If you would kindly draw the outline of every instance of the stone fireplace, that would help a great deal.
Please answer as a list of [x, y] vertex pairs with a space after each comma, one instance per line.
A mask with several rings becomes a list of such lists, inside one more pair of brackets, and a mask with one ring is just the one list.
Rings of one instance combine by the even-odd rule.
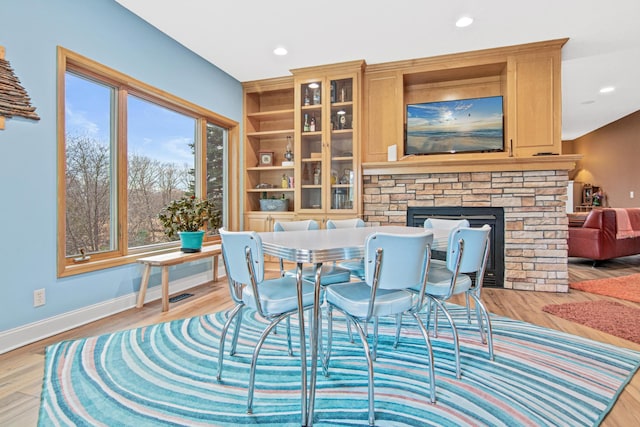
[[559, 292], [568, 292], [567, 241], [568, 225], [566, 211], [568, 173], [566, 169], [552, 170], [529, 170], [513, 171], [379, 174], [365, 171], [363, 178], [363, 212], [365, 221], [377, 225], [406, 225], [408, 207], [495, 207], [504, 209], [504, 288], [512, 289]]

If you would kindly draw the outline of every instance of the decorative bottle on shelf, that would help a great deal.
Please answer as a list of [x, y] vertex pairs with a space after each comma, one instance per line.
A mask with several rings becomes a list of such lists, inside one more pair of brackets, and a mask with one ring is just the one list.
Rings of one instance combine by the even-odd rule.
[[310, 127], [308, 119], [308, 114], [304, 114], [304, 119], [303, 132], [308, 132], [310, 131]]
[[346, 129], [346, 113], [344, 112], [338, 112], [338, 120], [339, 124], [338, 129], [342, 130]]
[[310, 105], [309, 91], [308, 86], [306, 89], [305, 87], [304, 104], [306, 106]]
[[287, 143], [286, 150], [284, 154], [284, 157], [287, 162], [292, 162], [294, 157], [293, 155], [291, 141], [291, 136], [287, 136]]
[[312, 114], [312, 115], [309, 126], [309, 131], [311, 132], [315, 132], [316, 130], [316, 123], [315, 114]]
[[315, 88], [317, 89], [314, 89], [313, 99], [313, 103], [314, 105], [318, 105], [321, 104], [320, 92], [320, 88]]
[[311, 178], [310, 177], [308, 165], [307, 163], [304, 163], [303, 174], [302, 181], [303, 179], [303, 184], [309, 182]]
[[316, 167], [315, 171], [314, 169], [313, 184], [316, 185], [320, 185], [321, 181], [321, 177], [320, 168], [318, 167]]

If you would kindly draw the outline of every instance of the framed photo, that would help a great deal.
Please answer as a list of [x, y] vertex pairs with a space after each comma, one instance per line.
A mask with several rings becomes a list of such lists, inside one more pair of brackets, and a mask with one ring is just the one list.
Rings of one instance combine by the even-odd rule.
[[260, 151], [259, 154], [259, 161], [258, 165], [261, 166], [273, 166], [274, 162], [274, 152], [266, 151]]

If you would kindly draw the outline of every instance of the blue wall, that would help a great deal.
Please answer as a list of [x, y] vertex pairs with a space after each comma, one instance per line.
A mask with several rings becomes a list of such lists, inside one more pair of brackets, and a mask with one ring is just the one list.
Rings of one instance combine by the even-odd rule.
[[[0, 17], [0, 44], [6, 48], [6, 58], [28, 93], [41, 121], [14, 118], [5, 120], [5, 130], [0, 131], [0, 262], [0, 333], [137, 291], [140, 281], [141, 267], [136, 264], [60, 279], [56, 279], [56, 218], [57, 214], [56, 163], [56, 46], [64, 47], [165, 91], [239, 122], [242, 111], [242, 87], [238, 81], [193, 53], [111, 0], [22, 0], [3, 3]], [[46, 306], [33, 308], [33, 290], [46, 289]]]

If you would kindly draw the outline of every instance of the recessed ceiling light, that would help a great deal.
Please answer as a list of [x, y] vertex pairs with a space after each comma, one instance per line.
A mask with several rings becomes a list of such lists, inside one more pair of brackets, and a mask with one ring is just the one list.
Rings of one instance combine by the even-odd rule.
[[273, 52], [275, 55], [282, 56], [287, 55], [288, 52], [286, 48], [282, 47], [276, 47]]
[[614, 91], [615, 89], [615, 87], [611, 86], [607, 86], [609, 87], [605, 87], [601, 88], [599, 92], [602, 93], [609, 93]]
[[468, 16], [463, 16], [456, 21], [456, 26], [460, 28], [466, 27], [472, 24], [474, 19]]
[[308, 85], [309, 88], [315, 89], [319, 88], [319, 84], [317, 82], [313, 82]]

